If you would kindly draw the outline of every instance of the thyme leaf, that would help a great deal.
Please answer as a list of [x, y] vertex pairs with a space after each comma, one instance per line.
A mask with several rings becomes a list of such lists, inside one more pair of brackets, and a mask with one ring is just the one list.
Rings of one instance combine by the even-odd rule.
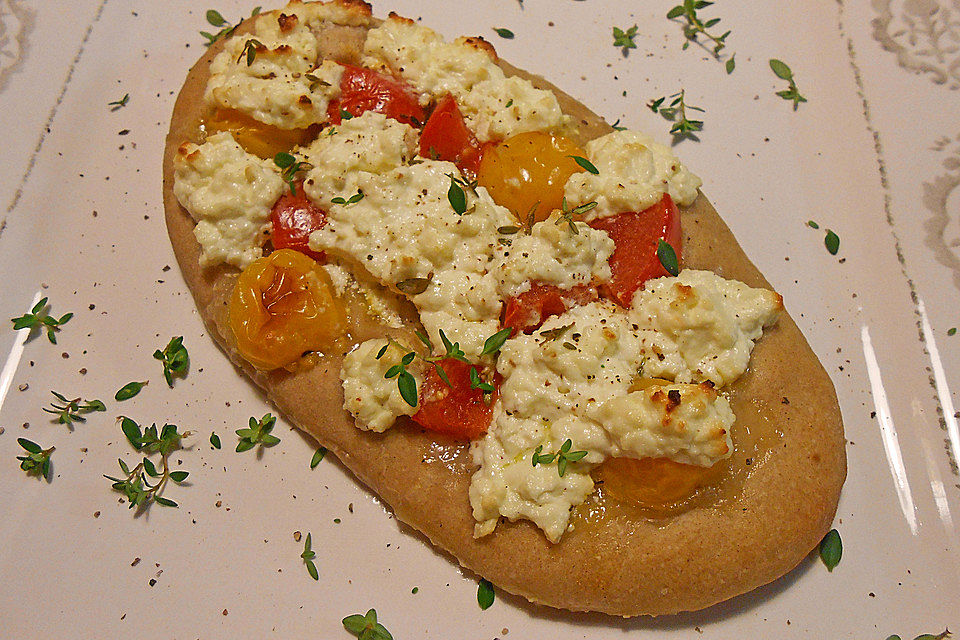
[[793, 105], [793, 110], [796, 111], [801, 102], [807, 102], [806, 98], [800, 94], [792, 71], [788, 65], [778, 59], [770, 59], [769, 64], [772, 71], [780, 79], [788, 81], [788, 88], [777, 92], [776, 95], [787, 101], [792, 101]]
[[259, 421], [254, 416], [249, 419], [248, 427], [235, 431], [239, 438], [235, 452], [241, 452], [249, 450], [258, 445], [262, 447], [272, 447], [280, 442], [279, 438], [271, 434], [276, 422], [276, 418], [267, 412]]
[[183, 337], [179, 336], [171, 339], [161, 352], [159, 349], [154, 352], [153, 357], [161, 361], [163, 365], [163, 375], [169, 387], [173, 388], [173, 377], [185, 377], [189, 366], [189, 355], [187, 350], [183, 343]]
[[31, 333], [34, 328], [45, 328], [49, 342], [56, 344], [57, 342], [55, 333], [59, 331], [61, 326], [65, 324], [73, 317], [73, 313], [67, 313], [57, 319], [47, 314], [46, 310], [48, 298], [44, 297], [34, 305], [30, 312], [19, 317], [11, 319], [14, 330], [29, 329]]
[[[702, 131], [704, 121], [688, 119], [687, 111], [705, 112], [702, 108], [687, 104], [685, 98], [685, 89], [681, 91], [672, 95], [651, 100], [647, 105], [654, 113], [659, 113], [665, 119], [674, 123], [669, 132], [677, 139], [687, 137], [696, 141], [695, 133]], [[662, 105], [669, 97], [670, 101], [666, 107]]]
[[16, 457], [20, 462], [20, 468], [28, 474], [44, 478], [49, 482], [51, 479], [51, 456], [56, 447], [44, 449], [39, 445], [25, 438], [18, 438], [16, 442], [26, 451], [26, 455]]

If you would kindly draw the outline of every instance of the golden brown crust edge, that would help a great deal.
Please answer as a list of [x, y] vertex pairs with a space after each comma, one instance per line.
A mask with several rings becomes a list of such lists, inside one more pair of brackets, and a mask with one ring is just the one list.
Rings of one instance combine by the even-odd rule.
[[[552, 607], [581, 611], [598, 611], [621, 616], [668, 614], [701, 609], [766, 584], [794, 568], [820, 540], [832, 522], [846, 470], [842, 424], [833, 384], [792, 319], [785, 312], [775, 327], [766, 331], [753, 353], [750, 370], [737, 384], [742, 395], [762, 404], [782, 435], [773, 453], [747, 477], [739, 499], [718, 506], [694, 509], [666, 521], [612, 519], [604, 521], [597, 536], [578, 530], [568, 532], [560, 543], [552, 546], [530, 522], [502, 523], [494, 534], [479, 540], [473, 538], [473, 521], [467, 497], [470, 473], [440, 464], [422, 464], [432, 451], [432, 438], [413, 428], [397, 427], [381, 435], [360, 431], [342, 408], [338, 357], [306, 372], [262, 374], [241, 360], [225, 340], [222, 321], [235, 270], [226, 268], [202, 269], [197, 265], [200, 251], [193, 235], [193, 221], [172, 195], [172, 156], [189, 133], [201, 106], [209, 65], [219, 42], [192, 68], [175, 105], [164, 156], [164, 202], [169, 236], [186, 282], [214, 339], [240, 369], [259, 385], [286, 418], [330, 448], [356, 476], [392, 506], [398, 518], [426, 535], [433, 543], [500, 588]], [[685, 266], [712, 270], [754, 286], [770, 287], [746, 256], [709, 202], [701, 195], [693, 206], [683, 211]], [[555, 90], [565, 111], [577, 118], [589, 138], [609, 131], [609, 126], [582, 105], [543, 81], [501, 62], [504, 69]]]

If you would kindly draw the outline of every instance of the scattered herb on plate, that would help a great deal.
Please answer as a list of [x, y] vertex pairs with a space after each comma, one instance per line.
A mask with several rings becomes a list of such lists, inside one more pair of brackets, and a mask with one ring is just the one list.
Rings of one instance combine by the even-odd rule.
[[91, 400], [84, 400], [80, 397], [70, 400], [63, 395], [55, 391], [50, 391], [57, 399], [57, 401], [52, 402], [50, 408], [44, 407], [43, 411], [57, 416], [56, 422], [60, 424], [71, 425], [75, 422], [86, 422], [85, 414], [106, 411], [106, 407], [103, 402], [97, 399]]
[[56, 447], [44, 449], [39, 445], [25, 438], [18, 438], [17, 442], [27, 453], [23, 456], [17, 456], [17, 460], [20, 460], [20, 468], [29, 475], [34, 475], [38, 477], [42, 477], [49, 482], [51, 479], [51, 456]]
[[825, 246], [831, 255], [835, 255], [839, 252], [840, 240], [837, 234], [833, 230], [828, 229], [824, 239]]
[[221, 441], [219, 437], [215, 432], [211, 432], [209, 440], [212, 447], [218, 450], [221, 449]]
[[73, 317], [73, 313], [67, 313], [57, 319], [47, 314], [46, 310], [48, 298], [44, 297], [34, 305], [30, 312], [19, 317], [11, 319], [14, 330], [26, 329], [30, 329], [32, 334], [33, 328], [45, 327], [48, 339], [53, 345], [57, 343], [55, 332], [59, 331], [61, 326], [65, 324]]
[[[674, 123], [669, 132], [678, 140], [685, 137], [696, 140], [695, 132], [701, 132], [704, 124], [702, 120], [692, 120], [687, 117], [687, 110], [705, 113], [704, 109], [686, 103], [685, 96], [685, 89], [680, 92], [667, 96], [651, 100], [647, 105], [654, 113], [658, 113], [667, 120]], [[662, 105], [667, 99], [671, 100], [666, 107]]]
[[310, 468], [313, 469], [322, 461], [328, 450], [324, 447], [320, 446], [315, 452], [312, 457], [310, 463]]
[[613, 46], [621, 49], [624, 56], [628, 55], [629, 49], [633, 49], [637, 46], [634, 41], [638, 31], [638, 27], [636, 24], [624, 31], [615, 25], [612, 29], [613, 37]]
[[138, 395], [142, 388], [148, 384], [148, 381], [144, 381], [140, 382], [136, 381], [132, 381], [120, 388], [115, 395], [115, 400], [120, 401], [126, 401]]
[[312, 546], [311, 534], [308, 532], [305, 540], [304, 549], [300, 556], [303, 560], [308, 573], [315, 581], [319, 579], [318, 571], [314, 561], [316, 557], [316, 552], [312, 550]]
[[[217, 10], [209, 9], [205, 13], [206, 20], [211, 26], [220, 28], [220, 31], [214, 34], [202, 31], [200, 33], [207, 41], [204, 46], [208, 46], [220, 38], [232, 34], [242, 20], [235, 25], [230, 24]], [[254, 17], [259, 14], [261, 7], [257, 6], [252, 11], [250, 17]]]
[[377, 615], [375, 609], [370, 608], [365, 615], [356, 614], [345, 617], [342, 621], [344, 628], [360, 640], [394, 640], [389, 631], [377, 620]]
[[117, 100], [106, 103], [111, 107], [110, 111], [116, 111], [122, 108], [128, 104], [130, 98], [129, 93], [125, 93], [123, 97]]
[[612, 129], [616, 131], [623, 131], [627, 130], [627, 127], [621, 126], [620, 125], [620, 118], [618, 118], [611, 126]]
[[831, 529], [824, 537], [820, 543], [819, 548], [819, 554], [822, 561], [829, 571], [832, 571], [840, 562], [842, 555], [842, 542], [839, 532], [835, 529]]
[[[129, 509], [138, 508], [139, 513], [154, 503], [169, 507], [178, 507], [177, 503], [163, 496], [163, 492], [169, 480], [179, 484], [185, 481], [189, 474], [182, 470], [171, 470], [169, 464], [169, 455], [181, 447], [182, 439], [189, 436], [190, 432], [179, 433], [177, 425], [165, 424], [159, 430], [156, 424], [141, 430], [140, 424], [123, 415], [120, 419], [122, 431], [132, 446], [139, 452], [146, 454], [132, 470], [122, 458], [118, 459], [119, 466], [125, 477], [121, 478], [104, 475], [107, 479], [112, 481], [112, 488], [126, 496]], [[159, 471], [149, 455], [159, 454], [161, 467]]]
[[777, 92], [775, 94], [785, 100], [793, 102], [793, 110], [796, 111], [800, 102], [807, 102], [806, 98], [800, 94], [792, 71], [789, 66], [780, 60], [776, 59], [770, 59], [769, 64], [772, 71], [779, 78], [788, 81], [788, 88]]
[[492, 606], [495, 599], [495, 591], [493, 585], [485, 579], [481, 578], [478, 585], [477, 598], [478, 603], [481, 610], [485, 610]]
[[[702, 45], [708, 48], [712, 46], [712, 55], [719, 60], [719, 54], [726, 46], [726, 38], [732, 33], [728, 30], [720, 35], [716, 35], [707, 31], [720, 22], [720, 18], [712, 18], [704, 20], [698, 15], [697, 11], [710, 6], [714, 3], [704, 0], [683, 0], [682, 4], [675, 6], [668, 11], [666, 17], [671, 20], [682, 19], [687, 22], [683, 26], [683, 32], [686, 39], [682, 48], [687, 49], [691, 43], [703, 44], [699, 39], [700, 35], [710, 41], [712, 45]], [[728, 63], [727, 73], [732, 72], [732, 67]]]
[[259, 421], [254, 417], [249, 418], [249, 427], [237, 430], [236, 434], [240, 437], [235, 452], [241, 452], [249, 450], [259, 444], [262, 447], [268, 447], [273, 446], [280, 442], [279, 438], [271, 434], [276, 422], [276, 418], [267, 412]]
[[493, 29], [501, 38], [508, 39], [514, 39], [514, 33], [510, 30], [506, 28], [495, 28]]
[[153, 357], [161, 361], [163, 365], [163, 375], [169, 387], [173, 388], [173, 377], [181, 377], [185, 376], [189, 365], [189, 355], [187, 350], [183, 343], [183, 336], [173, 337], [162, 351], [158, 349], [154, 352]]
[[952, 327], [947, 330], [947, 335], [949, 336], [953, 336], [957, 333], [957, 329], [956, 327]]

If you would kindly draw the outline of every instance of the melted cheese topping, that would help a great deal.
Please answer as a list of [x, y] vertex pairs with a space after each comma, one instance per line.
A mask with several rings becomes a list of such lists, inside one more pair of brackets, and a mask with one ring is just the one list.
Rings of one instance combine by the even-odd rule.
[[[388, 379], [384, 377], [389, 368], [399, 363], [404, 353], [398, 346], [388, 344], [387, 339], [374, 339], [363, 342], [346, 355], [343, 361], [341, 374], [344, 390], [344, 408], [354, 416], [358, 428], [369, 431], [382, 432], [391, 426], [399, 416], [415, 414], [416, 409], [405, 402], [398, 392], [396, 379]], [[419, 388], [423, 380], [422, 374], [416, 362], [406, 368], [414, 377]], [[379, 360], [375, 357], [384, 347], [388, 348]]]
[[[344, 67], [327, 59], [318, 65], [318, 43], [306, 20], [300, 20], [294, 15], [279, 15], [266, 14], [257, 18], [254, 35], [234, 35], [225, 44], [224, 49], [214, 59], [210, 67], [211, 77], [205, 93], [205, 101], [224, 107], [238, 110], [261, 122], [284, 129], [304, 128], [327, 120], [328, 102], [340, 96], [340, 81]], [[259, 42], [253, 62], [249, 65], [246, 47]]]
[[456, 98], [468, 126], [481, 142], [508, 137], [522, 132], [558, 129], [566, 125], [568, 120], [561, 111], [557, 99], [551, 92], [534, 88], [529, 81], [515, 77], [508, 78], [496, 64], [492, 48], [477, 39], [460, 38], [448, 44], [435, 31], [404, 19], [392, 16], [368, 33], [364, 49], [363, 65], [374, 68], [387, 68], [408, 81], [420, 94], [424, 105], [450, 94]]
[[630, 211], [639, 212], [657, 204], [665, 193], [669, 194], [676, 204], [683, 206], [692, 204], [702, 183], [697, 176], [689, 172], [667, 147], [656, 142], [645, 134], [633, 131], [616, 131], [586, 143], [586, 156], [598, 170], [597, 174], [578, 172], [569, 177], [564, 189], [567, 200], [575, 205], [596, 201], [599, 205], [585, 215], [584, 220], [588, 221]]
[[614, 249], [614, 243], [605, 231], [593, 229], [579, 221], [575, 223], [577, 234], [571, 231], [567, 223], [555, 211], [548, 219], [534, 224], [530, 234], [521, 232], [507, 237], [508, 245], [501, 245], [495, 270], [501, 295], [505, 298], [515, 297], [530, 289], [532, 281], [567, 289], [595, 281], [606, 282], [612, 278], [608, 260]]
[[242, 269], [262, 255], [262, 247], [267, 237], [271, 207], [281, 195], [283, 184], [271, 161], [263, 160], [243, 150], [229, 133], [220, 133], [209, 137], [203, 145], [183, 144], [174, 159], [174, 193], [180, 203], [197, 222], [194, 233], [202, 249], [200, 264], [206, 266], [227, 263]]
[[651, 281], [635, 294], [632, 306], [632, 316], [640, 327], [656, 328], [663, 337], [658, 357], [646, 360], [644, 375], [687, 382], [709, 380], [719, 387], [729, 385], [746, 370], [754, 343], [761, 337], [763, 328], [773, 324], [783, 308], [781, 295], [768, 290], [749, 287], [737, 281], [726, 280], [710, 271], [682, 270], [677, 278], [662, 278]]
[[[348, 255], [381, 282], [391, 286], [413, 278], [430, 279], [426, 290], [411, 297], [432, 340], [440, 345], [440, 329], [469, 354], [478, 355], [486, 338], [498, 331], [498, 315], [502, 303], [489, 268], [496, 246], [496, 228], [511, 223], [512, 217], [506, 209], [495, 205], [484, 189], [466, 190], [468, 213], [457, 215], [446, 196], [453, 176], [461, 177], [454, 163], [426, 160], [404, 165], [414, 154], [414, 129], [370, 111], [345, 122], [333, 136], [321, 136], [306, 152], [314, 165], [303, 188], [311, 199], [328, 212], [328, 224], [311, 235], [310, 248]], [[358, 202], [347, 204], [334, 202], [334, 198], [348, 199], [360, 191], [365, 195]]]

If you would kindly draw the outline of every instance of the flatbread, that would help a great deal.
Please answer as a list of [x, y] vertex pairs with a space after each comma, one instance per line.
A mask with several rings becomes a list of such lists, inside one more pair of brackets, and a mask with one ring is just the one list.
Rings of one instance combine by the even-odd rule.
[[[763, 585], [790, 571], [815, 547], [832, 523], [846, 470], [843, 429], [833, 384], [790, 316], [783, 312], [776, 326], [767, 329], [754, 350], [749, 371], [729, 388], [740, 432], [766, 433], [762, 445], [743, 469], [736, 486], [676, 515], [658, 519], [598, 498], [574, 515], [574, 528], [552, 545], [530, 521], [502, 522], [493, 534], [476, 540], [467, 490], [474, 469], [466, 446], [440, 440], [405, 420], [383, 434], [357, 430], [350, 415], [342, 409], [343, 395], [339, 374], [342, 356], [324, 356], [313, 368], [259, 372], [244, 361], [232, 346], [225, 313], [237, 270], [228, 266], [199, 267], [200, 248], [193, 234], [194, 222], [173, 195], [173, 158], [180, 144], [195, 137], [210, 63], [223, 41], [215, 43], [189, 72], [174, 109], [163, 162], [163, 189], [168, 232], [185, 280], [213, 337], [240, 370], [260, 386], [285, 419], [313, 436], [393, 509], [397, 517], [497, 587], [551, 607], [624, 616], [668, 614], [701, 609]], [[770, 288], [706, 198], [701, 194], [692, 207], [682, 209], [684, 267], [709, 270], [752, 286]], [[543, 80], [501, 62], [504, 70], [555, 91], [565, 112], [575, 117], [588, 140], [611, 130], [602, 118]], [[363, 42], [363, 27], [330, 27], [324, 49], [354, 61]], [[355, 328], [358, 341], [391, 333], [388, 329], [362, 321]]]

